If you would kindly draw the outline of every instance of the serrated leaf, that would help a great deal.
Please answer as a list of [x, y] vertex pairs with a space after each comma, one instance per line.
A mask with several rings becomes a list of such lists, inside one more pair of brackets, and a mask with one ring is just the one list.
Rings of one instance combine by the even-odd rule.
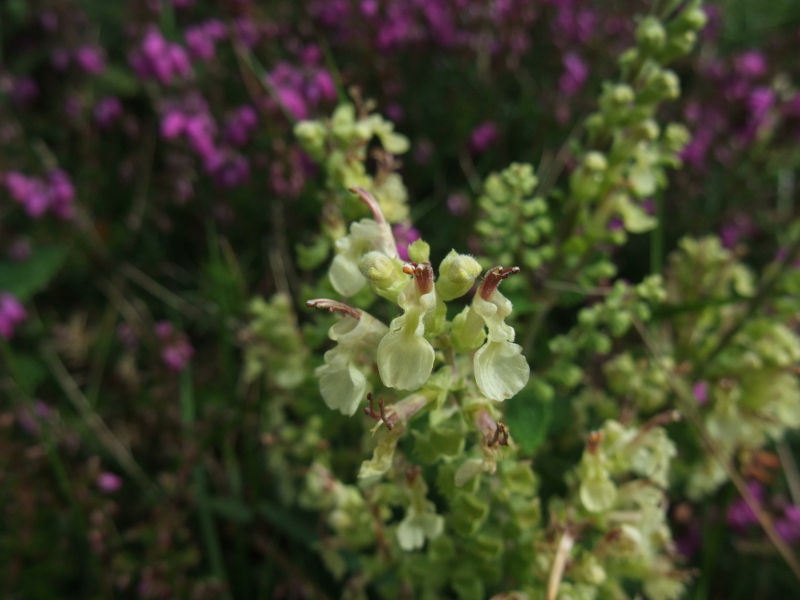
[[529, 389], [525, 389], [514, 397], [505, 402], [506, 408], [505, 420], [513, 439], [526, 454], [532, 454], [541, 446], [545, 439], [553, 415], [552, 403], [543, 401], [536, 398], [533, 391]]
[[16, 296], [19, 300], [24, 302], [46, 287], [60, 269], [67, 255], [66, 249], [58, 246], [37, 246], [32, 252], [29, 258], [23, 262], [0, 261], [0, 290], [8, 292]]

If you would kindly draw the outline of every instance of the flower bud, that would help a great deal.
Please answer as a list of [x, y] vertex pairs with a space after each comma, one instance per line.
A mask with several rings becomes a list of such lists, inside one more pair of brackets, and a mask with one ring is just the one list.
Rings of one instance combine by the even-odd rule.
[[430, 254], [430, 245], [425, 242], [421, 239], [417, 239], [413, 243], [409, 245], [408, 250], [410, 260], [416, 263], [424, 263], [429, 262]]
[[672, 100], [680, 97], [680, 81], [677, 75], [673, 71], [666, 69], [659, 69], [654, 71], [648, 76], [644, 87], [637, 97], [637, 101], [641, 104], [650, 104], [667, 100]]
[[637, 28], [636, 33], [636, 38], [638, 45], [642, 51], [649, 54], [659, 50], [664, 46], [666, 39], [666, 30], [656, 17], [650, 16], [643, 19]]
[[570, 178], [570, 187], [573, 194], [577, 200], [585, 202], [594, 198], [599, 194], [605, 178], [605, 171], [607, 170], [608, 164], [606, 157], [601, 152], [591, 151], [585, 155], [583, 162], [572, 174]]
[[439, 277], [436, 284], [437, 291], [442, 300], [449, 301], [462, 296], [467, 293], [482, 270], [480, 265], [473, 257], [456, 253], [454, 249], [441, 262], [439, 269]]
[[323, 158], [325, 147], [326, 133], [325, 126], [319, 121], [307, 121], [299, 121], [294, 127], [294, 134], [298, 139], [304, 150], [309, 153], [312, 157], [319, 159]]
[[358, 265], [361, 273], [370, 283], [374, 291], [379, 295], [393, 302], [397, 303], [399, 294], [410, 279], [403, 272], [398, 261], [390, 258], [380, 251], [371, 251], [364, 255]]

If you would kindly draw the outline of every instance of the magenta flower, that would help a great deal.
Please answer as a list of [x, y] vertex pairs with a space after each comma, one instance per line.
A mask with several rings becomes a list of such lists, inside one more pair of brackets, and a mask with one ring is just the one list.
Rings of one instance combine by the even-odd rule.
[[93, 115], [96, 123], [102, 128], [109, 128], [122, 115], [123, 109], [122, 105], [119, 99], [113, 96], [106, 96], [98, 101], [94, 108]]
[[156, 323], [154, 327], [154, 332], [156, 336], [162, 343], [161, 354], [162, 361], [172, 371], [179, 372], [185, 369], [194, 353], [194, 350], [190, 343], [186, 334], [177, 331], [170, 322], [163, 320]]
[[568, 96], [573, 96], [580, 92], [588, 77], [588, 65], [582, 60], [580, 56], [573, 52], [570, 52], [563, 57], [564, 71], [559, 80], [559, 88], [561, 92]]
[[93, 46], [80, 46], [75, 52], [75, 60], [79, 67], [87, 73], [95, 75], [102, 73], [106, 70], [106, 61], [102, 50]]
[[[729, 504], [726, 516], [726, 522], [731, 528], [740, 533], [744, 532], [750, 526], [755, 525], [758, 521], [756, 516], [747, 504], [743, 498], [738, 498]], [[747, 484], [750, 491], [759, 504], [763, 504], [765, 493], [764, 488], [757, 482], [752, 481]]]
[[490, 121], [486, 121], [477, 126], [470, 135], [470, 148], [473, 153], [479, 154], [484, 152], [492, 146], [496, 142], [498, 135], [498, 130], [496, 125]]
[[736, 57], [734, 61], [736, 72], [746, 78], [750, 79], [754, 79], [762, 77], [766, 74], [768, 66], [765, 56], [761, 52], [753, 50], [744, 53]]
[[117, 475], [110, 472], [104, 472], [97, 476], [97, 484], [100, 490], [106, 493], [112, 493], [118, 490], [122, 485], [122, 479]]
[[780, 518], [776, 519], [774, 524], [776, 532], [788, 543], [793, 544], [800, 541], [800, 507], [794, 505], [790, 505], [784, 508], [784, 513]]
[[707, 382], [702, 380], [695, 383], [692, 389], [693, 395], [698, 405], [704, 405], [708, 403], [708, 396], [709, 386]]
[[0, 336], [7, 340], [13, 337], [16, 327], [27, 318], [27, 314], [23, 306], [15, 296], [9, 293], [0, 292]]

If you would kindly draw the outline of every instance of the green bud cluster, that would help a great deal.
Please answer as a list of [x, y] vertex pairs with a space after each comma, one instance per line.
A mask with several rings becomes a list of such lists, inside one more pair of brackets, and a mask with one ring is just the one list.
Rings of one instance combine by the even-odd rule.
[[307, 366], [310, 353], [298, 329], [297, 322], [289, 297], [284, 294], [277, 294], [269, 301], [259, 298], [254, 299], [249, 306], [251, 321], [241, 334], [242, 341], [245, 342], [244, 365], [244, 378], [249, 383], [260, 377], [264, 377], [268, 386], [282, 390], [288, 390], [296, 388], [310, 375]]
[[409, 150], [409, 143], [406, 137], [394, 131], [394, 125], [380, 115], [366, 111], [348, 103], [338, 106], [330, 119], [298, 122], [294, 129], [295, 136], [306, 151], [325, 170], [328, 189], [343, 199], [341, 191], [356, 187], [362, 187], [373, 193], [388, 221], [392, 223], [403, 221], [408, 217], [407, 192], [399, 176], [394, 172], [381, 173], [376, 177], [369, 175], [366, 170], [367, 148], [370, 140], [377, 137], [386, 152], [393, 155], [403, 154]]

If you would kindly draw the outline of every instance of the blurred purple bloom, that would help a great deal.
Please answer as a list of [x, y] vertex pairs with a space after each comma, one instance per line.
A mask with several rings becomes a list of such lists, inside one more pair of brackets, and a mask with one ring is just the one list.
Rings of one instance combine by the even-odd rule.
[[179, 338], [163, 348], [161, 354], [162, 359], [166, 366], [173, 371], [179, 372], [185, 369], [194, 353], [194, 349], [185, 338]]
[[564, 71], [559, 80], [559, 90], [568, 96], [573, 96], [581, 90], [588, 77], [588, 66], [577, 53], [570, 52], [563, 57]]
[[747, 100], [747, 106], [752, 120], [761, 122], [774, 104], [775, 100], [775, 94], [769, 87], [759, 87], [752, 91]]
[[106, 61], [102, 49], [92, 46], [80, 46], [75, 52], [75, 60], [79, 67], [87, 73], [95, 75], [104, 72], [106, 68]]
[[190, 78], [193, 73], [188, 56], [183, 47], [178, 44], [168, 42], [157, 28], [151, 27], [145, 34], [138, 49], [130, 57], [131, 64], [138, 77], [145, 79], [154, 78], [164, 85], [171, 83], [177, 77]]
[[173, 325], [169, 321], [161, 320], [154, 325], [154, 332], [157, 338], [162, 342], [161, 357], [166, 366], [171, 370], [178, 372], [183, 370], [188, 364], [194, 353], [194, 350], [185, 334], [181, 332], [176, 331]]
[[4, 292], [0, 292], [0, 336], [7, 340], [13, 337], [16, 327], [27, 318], [27, 314], [23, 306], [15, 296], [9, 293]]
[[97, 479], [97, 484], [101, 491], [108, 493], [112, 493], [118, 490], [122, 485], [122, 479], [115, 474], [108, 472], [104, 472], [99, 475]]
[[397, 224], [392, 227], [393, 234], [396, 241], [398, 254], [402, 261], [409, 261], [408, 246], [415, 241], [421, 238], [421, 234], [417, 229], [410, 225], [404, 224]]
[[753, 50], [744, 53], [738, 56], [734, 60], [734, 65], [737, 73], [745, 78], [754, 79], [759, 78], [765, 75], [767, 71], [767, 64], [766, 59], [760, 51]]
[[223, 134], [226, 140], [231, 144], [235, 146], [242, 146], [246, 144], [250, 135], [258, 125], [258, 114], [252, 106], [245, 105], [240, 107], [230, 115], [226, 120]]
[[282, 88], [277, 90], [277, 94], [280, 102], [284, 109], [291, 114], [294, 118], [299, 120], [307, 118], [308, 112], [305, 101], [297, 91], [289, 88]]
[[235, 20], [233, 25], [235, 34], [244, 46], [251, 50], [258, 42], [260, 37], [260, 32], [258, 27], [251, 19], [244, 17], [240, 17]]
[[783, 516], [775, 520], [774, 524], [776, 533], [788, 543], [793, 544], [800, 541], [800, 507], [794, 505], [790, 505], [784, 508]]
[[216, 19], [211, 19], [203, 23], [186, 29], [185, 34], [186, 45], [193, 58], [206, 61], [213, 59], [215, 52], [217, 42], [223, 39], [227, 36], [227, 27], [220, 21]]
[[[729, 504], [726, 516], [726, 522], [731, 528], [740, 533], [744, 532], [747, 528], [757, 523], [757, 517], [747, 504], [743, 498], [737, 498]], [[762, 504], [765, 496], [764, 488], [758, 482], [750, 481], [747, 485], [751, 493], [760, 504]]]
[[73, 214], [75, 191], [74, 187], [67, 174], [62, 169], [56, 169], [48, 172], [48, 176], [51, 196], [51, 210], [59, 217], [63, 219], [71, 218]]
[[160, 129], [161, 136], [165, 139], [174, 139], [183, 133], [186, 127], [187, 119], [183, 113], [176, 110], [171, 110], [164, 115], [161, 120]]
[[471, 151], [477, 154], [483, 153], [494, 144], [498, 136], [498, 130], [496, 125], [490, 121], [486, 121], [477, 126], [470, 135], [470, 141], [469, 143]]
[[113, 96], [106, 96], [98, 101], [94, 108], [93, 114], [96, 123], [102, 128], [108, 128], [122, 115], [123, 109], [122, 105], [119, 99]]
[[470, 201], [464, 194], [458, 193], [454, 193], [447, 197], [446, 204], [447, 211], [452, 215], [460, 217], [466, 215], [470, 209]]
[[703, 539], [701, 527], [697, 523], [693, 523], [680, 535], [675, 536], [675, 546], [679, 553], [690, 559], [695, 556], [702, 546]]
[[19, 106], [24, 106], [30, 103], [39, 96], [39, 88], [35, 81], [30, 77], [20, 77], [13, 81], [10, 95], [13, 102]]
[[704, 405], [708, 403], [708, 396], [709, 386], [707, 382], [702, 380], [695, 383], [692, 389], [692, 393], [698, 405]]
[[122, 322], [116, 327], [116, 334], [121, 343], [129, 350], [133, 350], [138, 346], [139, 338], [135, 330], [127, 323]]

